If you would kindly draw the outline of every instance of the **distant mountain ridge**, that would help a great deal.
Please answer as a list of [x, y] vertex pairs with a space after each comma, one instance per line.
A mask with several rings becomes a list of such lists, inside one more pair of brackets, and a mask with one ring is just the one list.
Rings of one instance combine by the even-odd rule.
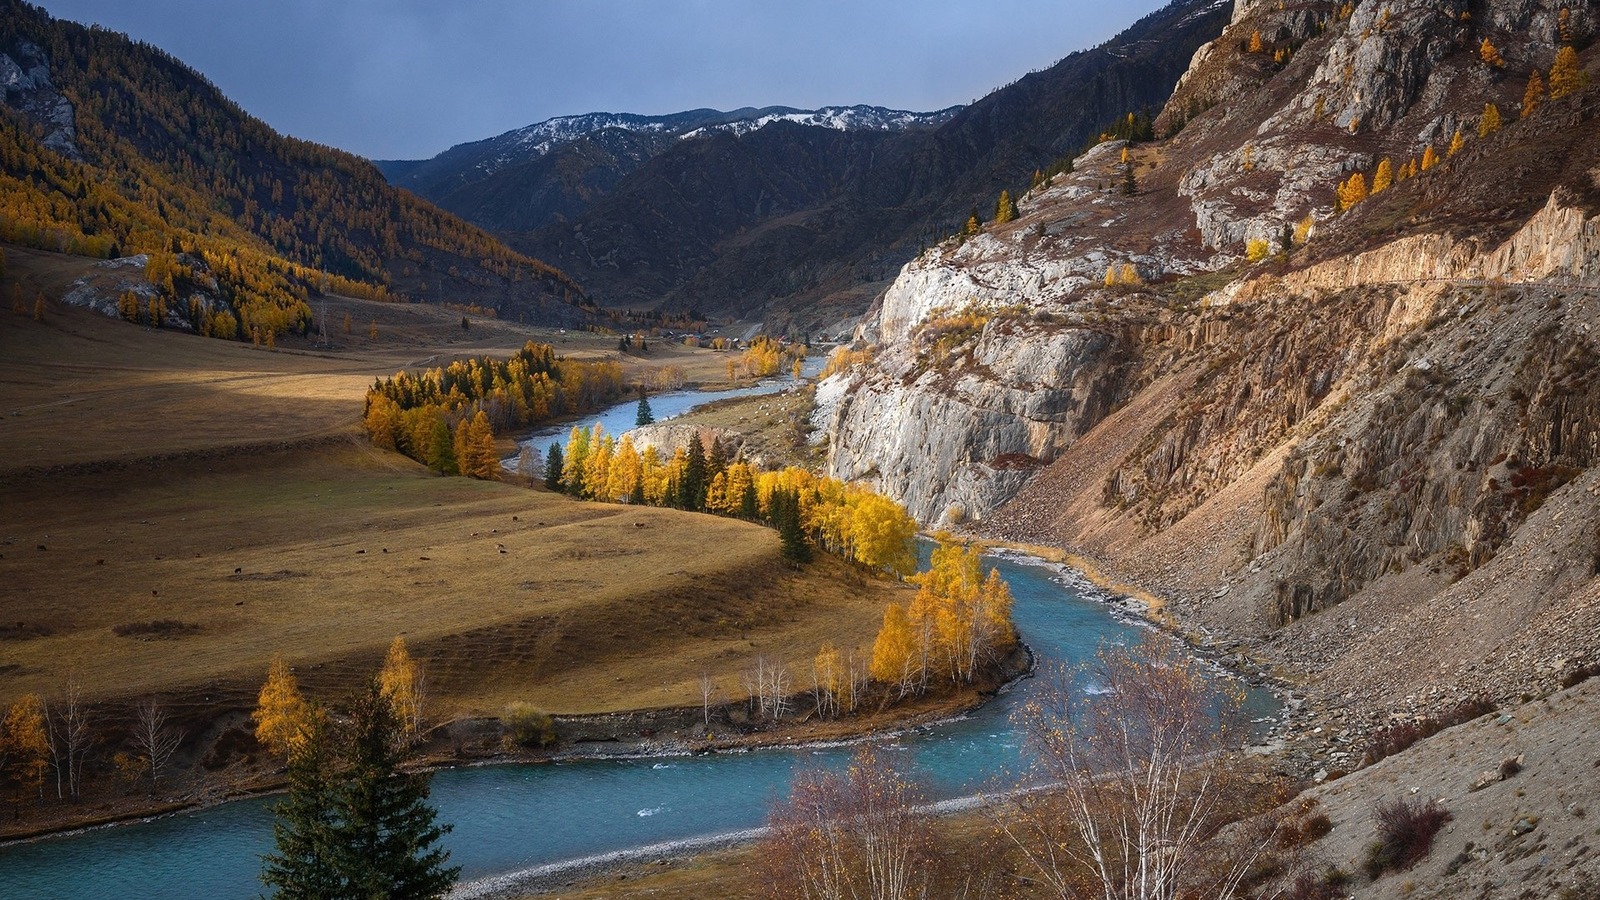
[[375, 160], [392, 185], [405, 188], [492, 229], [511, 232], [530, 231], [576, 216], [628, 175], [681, 140], [722, 132], [744, 135], [780, 121], [841, 131], [900, 132], [938, 128], [964, 108], [958, 105], [934, 112], [917, 112], [862, 105], [803, 110], [785, 106], [749, 107], [726, 111], [704, 108], [657, 116], [601, 112], [553, 118], [486, 139], [457, 145], [428, 160]]
[[863, 312], [899, 268], [924, 246], [963, 224], [974, 209], [986, 220], [1003, 188], [1021, 194], [1034, 171], [1082, 150], [1084, 142], [1128, 113], [1159, 110], [1198, 49], [1217, 35], [1230, 18], [1229, 4], [1203, 0], [1176, 0], [1094, 49], [1073, 53], [1050, 68], [1025, 75], [971, 105], [922, 115], [857, 106], [807, 112], [776, 108], [733, 111], [699, 110], [658, 119], [605, 114], [556, 120], [452, 149], [429, 161], [379, 163], [388, 178], [577, 277], [601, 304], [765, 319], [772, 328], [831, 326]]

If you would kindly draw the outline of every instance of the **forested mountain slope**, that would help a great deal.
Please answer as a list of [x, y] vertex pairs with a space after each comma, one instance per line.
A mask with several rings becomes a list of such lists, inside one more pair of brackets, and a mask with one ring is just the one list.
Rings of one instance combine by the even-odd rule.
[[0, 239], [42, 248], [99, 256], [185, 253], [188, 260], [164, 259], [165, 268], [179, 272], [171, 300], [188, 316], [185, 287], [218, 283], [207, 300], [236, 317], [238, 331], [302, 331], [310, 326], [305, 297], [323, 288], [368, 296], [398, 295], [499, 308], [505, 315], [551, 321], [577, 321], [583, 315], [567, 301], [582, 298], [576, 283], [551, 267], [509, 249], [487, 233], [390, 186], [373, 165], [350, 154], [277, 134], [178, 60], [117, 33], [58, 20], [19, 0], [0, 0], [0, 228]]

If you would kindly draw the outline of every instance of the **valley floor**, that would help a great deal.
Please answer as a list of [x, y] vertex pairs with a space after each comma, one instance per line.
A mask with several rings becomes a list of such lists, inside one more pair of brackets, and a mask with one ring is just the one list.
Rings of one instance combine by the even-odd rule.
[[[248, 715], [273, 654], [283, 653], [309, 695], [332, 701], [376, 670], [392, 638], [402, 634], [427, 677], [428, 719], [446, 722], [497, 716], [514, 701], [562, 715], [701, 706], [707, 681], [715, 698], [742, 697], [741, 679], [759, 656], [806, 669], [820, 645], [869, 646], [887, 602], [910, 588], [870, 577], [830, 557], [798, 571], [782, 563], [775, 533], [747, 522], [670, 510], [578, 502], [539, 488], [434, 476], [408, 459], [371, 448], [356, 427], [365, 390], [377, 376], [460, 354], [506, 351], [530, 339], [551, 341], [562, 354], [615, 355], [615, 337], [539, 332], [478, 320], [464, 339], [456, 312], [363, 303], [384, 336], [372, 346], [261, 348], [138, 327], [51, 302], [44, 316], [0, 314], [0, 378], [7, 400], [0, 426], [0, 610], [0, 706], [33, 691], [56, 703], [74, 691], [86, 705], [105, 749], [91, 760], [82, 804], [25, 804], [0, 827], [13, 835], [218, 798], [231, 791], [276, 784], [276, 766], [255, 743]], [[185, 737], [173, 770], [157, 789], [124, 781], [110, 762], [142, 700], [158, 700]], [[27, 290], [62, 291], [90, 262], [8, 249], [8, 274]], [[672, 365], [705, 378], [725, 368], [725, 354], [663, 346], [628, 366]]]

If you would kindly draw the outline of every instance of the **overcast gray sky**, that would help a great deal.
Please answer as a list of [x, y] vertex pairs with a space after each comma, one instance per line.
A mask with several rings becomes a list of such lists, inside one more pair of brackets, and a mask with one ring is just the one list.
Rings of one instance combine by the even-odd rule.
[[598, 111], [662, 114], [695, 108], [782, 105], [804, 108], [862, 103], [923, 111], [969, 102], [1022, 75], [1110, 37], [1167, 0], [916, 0], [465, 0], [41, 0], [55, 17], [103, 25], [160, 47], [197, 69], [243, 107], [283, 132], [377, 158], [416, 158], [556, 116]]

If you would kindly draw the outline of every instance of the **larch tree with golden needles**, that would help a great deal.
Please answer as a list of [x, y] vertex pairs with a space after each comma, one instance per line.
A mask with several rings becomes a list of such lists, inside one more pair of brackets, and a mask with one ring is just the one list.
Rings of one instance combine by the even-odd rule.
[[1479, 50], [1480, 59], [1486, 64], [1495, 68], [1504, 68], [1506, 62], [1498, 49], [1489, 38], [1485, 37], [1481, 42]]
[[1002, 190], [997, 202], [995, 220], [995, 224], [1003, 224], [1014, 220], [1017, 214], [1016, 207], [1008, 190]]
[[1394, 179], [1393, 164], [1389, 158], [1384, 158], [1379, 164], [1374, 175], [1370, 194], [1376, 195], [1392, 186]]
[[1425, 149], [1421, 158], [1420, 165], [1421, 171], [1425, 172], [1436, 166], [1439, 160], [1437, 152], [1434, 147], [1430, 144]]
[[1253, 31], [1247, 46], [1247, 52], [1253, 54], [1258, 54], [1264, 52], [1264, 42], [1260, 30]]
[[20, 804], [25, 793], [42, 794], [45, 773], [49, 767], [50, 747], [43, 701], [35, 694], [25, 694], [12, 704], [0, 724], [0, 782], [11, 787], [15, 815], [20, 816]]
[[495, 449], [493, 432], [485, 412], [480, 410], [469, 419], [463, 420], [457, 427], [454, 438], [454, 447], [457, 469], [461, 475], [486, 480], [495, 480], [498, 476], [500, 467]]
[[1562, 98], [1578, 91], [1583, 85], [1584, 77], [1579, 65], [1576, 50], [1570, 46], [1564, 46], [1557, 53], [1549, 75], [1549, 95], [1552, 100]]
[[1537, 108], [1544, 98], [1545, 92], [1544, 81], [1538, 69], [1534, 69], [1530, 74], [1521, 105], [1520, 118], [1528, 118]]
[[1364, 173], [1356, 172], [1338, 186], [1337, 192], [1338, 208], [1342, 210], [1348, 210], [1364, 200], [1368, 197], [1368, 190]]
[[1454, 133], [1451, 141], [1446, 153], [1447, 158], [1453, 157], [1463, 149], [1465, 145], [1465, 138], [1463, 132], [1458, 128]]
[[297, 681], [280, 653], [274, 656], [265, 681], [258, 695], [258, 705], [251, 718], [256, 722], [256, 738], [273, 752], [286, 757], [292, 757], [306, 747], [311, 737], [315, 711], [299, 690]]
[[1479, 124], [1478, 133], [1479, 138], [1485, 138], [1499, 131], [1502, 127], [1502, 118], [1497, 106], [1492, 102], [1486, 104]]
[[397, 635], [391, 643], [378, 676], [379, 692], [392, 704], [404, 741], [415, 742], [421, 736], [425, 683], [422, 671], [410, 655], [403, 637]]

